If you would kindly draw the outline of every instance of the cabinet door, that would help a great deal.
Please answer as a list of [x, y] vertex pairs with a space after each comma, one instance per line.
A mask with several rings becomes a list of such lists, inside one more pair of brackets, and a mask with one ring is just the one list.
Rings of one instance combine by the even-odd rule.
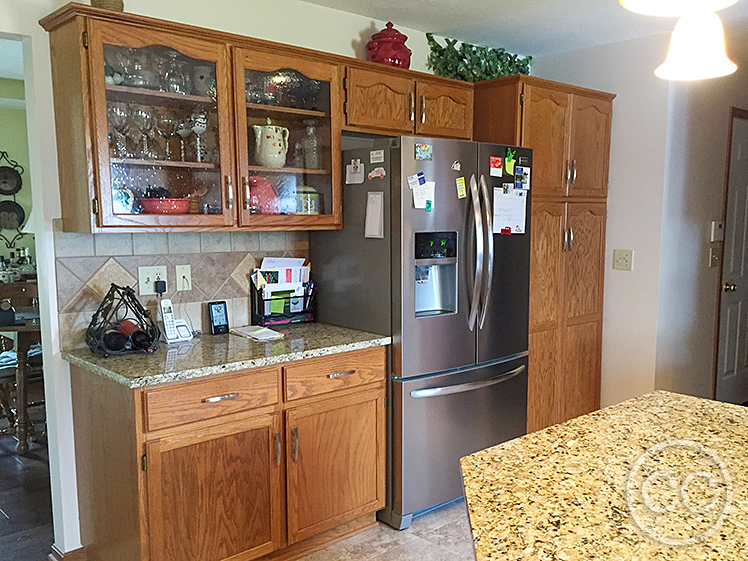
[[347, 73], [346, 98], [346, 125], [388, 130], [405, 133], [413, 133], [415, 129], [415, 82], [411, 79], [389, 73], [353, 68], [348, 68]]
[[543, 194], [562, 196], [566, 194], [566, 188], [568, 165], [570, 106], [570, 94], [554, 89], [525, 83], [522, 116], [522, 145], [533, 149], [532, 187], [535, 196]]
[[384, 506], [385, 426], [384, 390], [375, 390], [291, 409], [286, 412], [288, 543], [295, 543], [363, 514], [377, 510]]
[[472, 139], [473, 101], [473, 95], [470, 89], [454, 87], [439, 83], [430, 83], [419, 80], [416, 87], [418, 110], [418, 117], [416, 127], [416, 134], [442, 136], [468, 139]]
[[560, 381], [557, 386], [557, 393], [560, 406], [560, 417], [557, 422], [562, 422], [590, 412], [599, 409], [600, 405], [601, 345], [601, 320], [597, 320], [567, 325], [563, 334], [564, 359]]
[[569, 183], [569, 195], [577, 197], [605, 197], [607, 193], [609, 153], [612, 113], [612, 102], [576, 94], [572, 96], [571, 127], [571, 177]]
[[561, 330], [563, 319], [564, 247], [565, 203], [532, 202], [532, 231], [530, 265], [530, 299], [529, 312], [530, 332], [529, 339], [528, 410], [527, 431], [532, 432], [558, 422], [559, 417], [557, 393], [561, 362]]
[[208, 227], [231, 226], [236, 221], [231, 202], [231, 178], [234, 166], [229, 55], [228, 46], [191, 37], [113, 23], [94, 20], [90, 22], [90, 85], [92, 102], [94, 171], [97, 185], [98, 226], [153, 227], [203, 226]]
[[189, 559], [194, 561], [247, 560], [262, 556], [280, 547], [282, 522], [281, 477], [281, 432], [279, 415], [266, 415], [163, 438], [147, 443], [147, 490], [151, 561]]
[[602, 318], [606, 207], [605, 203], [568, 203], [567, 210], [568, 249], [565, 253], [566, 259], [565, 282], [565, 312], [567, 324], [598, 319]]
[[239, 159], [240, 181], [238, 198], [240, 225], [266, 229], [319, 229], [339, 227], [342, 223], [342, 211], [340, 179], [340, 106], [341, 67], [322, 61], [237, 48], [234, 52], [236, 131]]

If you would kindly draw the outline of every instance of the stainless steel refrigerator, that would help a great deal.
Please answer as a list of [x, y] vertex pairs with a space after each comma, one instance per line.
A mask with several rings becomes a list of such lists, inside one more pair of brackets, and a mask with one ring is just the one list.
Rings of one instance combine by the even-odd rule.
[[526, 416], [530, 226], [530, 173], [532, 165], [531, 149], [454, 140], [408, 137], [397, 137], [343, 153], [343, 231], [313, 232], [310, 237], [310, 262], [318, 296], [317, 307], [319, 321], [392, 336], [388, 390], [388, 449], [387, 508], [379, 513], [380, 519], [400, 529], [408, 527], [414, 514], [463, 495], [459, 457], [525, 434]]

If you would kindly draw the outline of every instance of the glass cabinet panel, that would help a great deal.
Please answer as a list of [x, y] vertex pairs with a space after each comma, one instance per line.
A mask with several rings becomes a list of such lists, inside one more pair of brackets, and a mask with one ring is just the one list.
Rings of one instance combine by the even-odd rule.
[[268, 55], [257, 61], [250, 55], [245, 55], [243, 70], [244, 89], [236, 103], [243, 105], [247, 132], [243, 168], [243, 190], [242, 225], [265, 225], [278, 226], [296, 224], [302, 226], [332, 222], [339, 196], [334, 188], [337, 174], [332, 155], [339, 153], [339, 133], [334, 133], [331, 110], [334, 106], [336, 93], [332, 84], [336, 74], [337, 67], [312, 62]]
[[216, 98], [215, 63], [189, 58], [173, 48], [161, 46], [134, 48], [105, 45], [104, 50], [108, 130], [113, 214], [222, 214], [219, 134]]

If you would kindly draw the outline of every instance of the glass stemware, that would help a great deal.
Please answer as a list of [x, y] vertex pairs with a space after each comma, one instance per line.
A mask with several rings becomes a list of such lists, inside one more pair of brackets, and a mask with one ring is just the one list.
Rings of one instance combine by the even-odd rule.
[[175, 134], [177, 124], [176, 120], [171, 113], [163, 109], [156, 113], [154, 126], [159, 135], [164, 139], [164, 156], [166, 160], [172, 160], [172, 156], [170, 144], [170, 138]]
[[190, 117], [187, 117], [178, 121], [176, 128], [176, 133], [180, 136], [181, 156], [181, 161], [186, 161], [186, 139], [192, 132], [192, 122]]
[[114, 144], [117, 157], [124, 158], [128, 158], [125, 131], [129, 116], [128, 111], [126, 106], [118, 103], [111, 103], [107, 109], [108, 117], [114, 131]]
[[178, 61], [179, 53], [173, 50], [168, 52], [169, 59], [170, 57], [169, 67], [164, 76], [164, 86], [167, 91], [172, 93], [187, 94], [187, 80], [186, 75], [183, 71], [184, 64]]
[[202, 142], [202, 134], [205, 133], [208, 127], [208, 113], [204, 110], [200, 109], [195, 111], [194, 111], [190, 119], [192, 124], [191, 129], [196, 135], [195, 147], [196, 153], [196, 162], [203, 162], [205, 158], [205, 151]]
[[155, 159], [155, 154], [150, 149], [148, 145], [148, 139], [152, 134], [152, 130], [154, 121], [153, 116], [147, 108], [140, 106], [133, 111], [132, 117], [134, 125], [141, 131], [141, 157], [144, 159]]

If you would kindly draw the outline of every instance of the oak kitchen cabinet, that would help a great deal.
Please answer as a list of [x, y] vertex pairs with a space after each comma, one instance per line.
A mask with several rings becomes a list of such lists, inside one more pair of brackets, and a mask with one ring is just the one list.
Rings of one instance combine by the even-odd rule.
[[346, 73], [345, 89], [346, 93], [345, 109], [346, 123], [351, 130], [370, 129], [409, 134], [472, 139], [473, 99], [472, 85], [451, 80], [422, 77], [414, 78], [407, 73], [400, 74], [393, 70], [383, 71], [349, 67]]
[[[240, 228], [257, 230], [335, 228], [341, 225], [340, 164], [341, 66], [336, 62], [319, 61], [313, 52], [150, 18], [71, 4], [40, 21], [50, 35], [63, 223], [63, 229], [84, 232]], [[192, 199], [186, 213], [160, 213], [149, 199], [162, 194], [166, 188], [173, 199]], [[272, 139], [267, 125], [278, 127]]]
[[374, 513], [384, 506], [385, 450], [385, 347], [372, 348], [147, 388], [129, 388], [76, 366], [71, 366], [82, 539], [88, 559], [151, 560], [189, 559], [198, 561], [241, 560], [284, 557], [295, 551], [310, 551], [331, 539], [374, 523]]
[[474, 126], [475, 140], [528, 146], [533, 149], [532, 190], [532, 238], [531, 242], [528, 407], [528, 431], [533, 431], [597, 409], [600, 403], [601, 344], [607, 183], [613, 95], [526, 76], [512, 76], [475, 84], [475, 119]]

